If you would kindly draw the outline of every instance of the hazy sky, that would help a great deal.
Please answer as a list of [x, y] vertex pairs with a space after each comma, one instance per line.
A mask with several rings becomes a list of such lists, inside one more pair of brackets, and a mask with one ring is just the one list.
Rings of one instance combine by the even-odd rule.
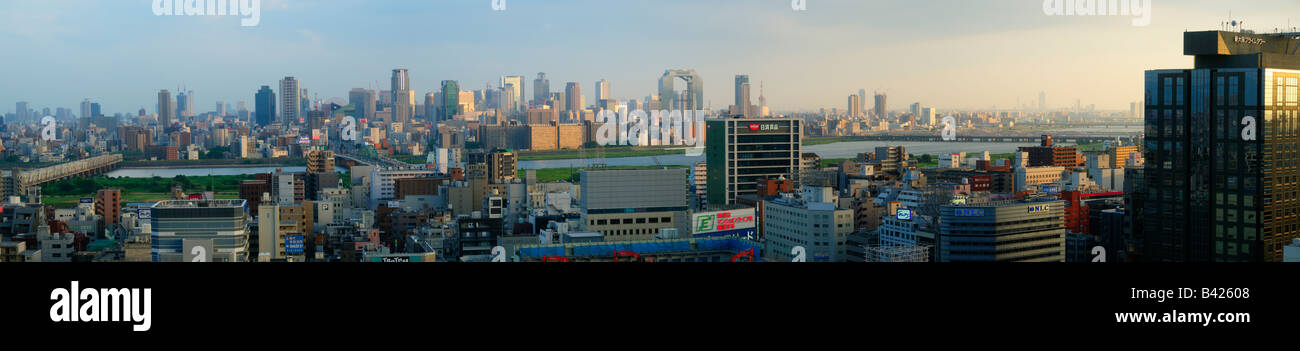
[[260, 25], [241, 28], [239, 17], [158, 17], [153, 14], [151, 0], [1, 0], [0, 13], [0, 111], [13, 111], [15, 101], [29, 101], [34, 108], [76, 107], [85, 98], [101, 103], [106, 114], [155, 108], [157, 91], [184, 85], [196, 92], [198, 112], [211, 111], [216, 101], [252, 103], [255, 91], [263, 84], [278, 89], [278, 79], [293, 74], [318, 98], [343, 97], [354, 87], [387, 89], [392, 68], [407, 68], [418, 96], [437, 90], [440, 80], [458, 80], [463, 89], [479, 89], [505, 75], [525, 75], [528, 98], [537, 72], [547, 72], [553, 90], [562, 90], [565, 82], [580, 82], [590, 105], [596, 80], [608, 78], [616, 99], [641, 98], [656, 91], [658, 79], [667, 68], [694, 68], [704, 77], [706, 101], [717, 110], [731, 104], [733, 75], [750, 74], [756, 103], [759, 81], [765, 82], [768, 104], [775, 110], [845, 107], [847, 96], [863, 89], [888, 93], [890, 109], [900, 109], [915, 101], [942, 108], [1007, 108], [1036, 100], [1039, 90], [1046, 91], [1051, 107], [1073, 105], [1076, 98], [1104, 109], [1128, 109], [1128, 103], [1141, 99], [1142, 72], [1147, 69], [1191, 67], [1191, 59], [1182, 55], [1182, 31], [1218, 29], [1230, 11], [1248, 27], [1264, 33], [1286, 26], [1289, 14], [1300, 27], [1300, 0], [1154, 0], [1150, 26], [1132, 27], [1130, 17], [1092, 16], [1046, 16], [1042, 0], [807, 0], [807, 11], [793, 11], [789, 0], [506, 0], [506, 11], [493, 11], [489, 0], [262, 0]]

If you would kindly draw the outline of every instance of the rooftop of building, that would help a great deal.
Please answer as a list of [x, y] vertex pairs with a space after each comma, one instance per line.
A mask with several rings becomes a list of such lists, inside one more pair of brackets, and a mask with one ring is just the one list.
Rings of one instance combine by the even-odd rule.
[[152, 207], [155, 208], [225, 208], [238, 207], [243, 208], [246, 204], [246, 200], [240, 199], [217, 199], [215, 200], [166, 200], [155, 203]]

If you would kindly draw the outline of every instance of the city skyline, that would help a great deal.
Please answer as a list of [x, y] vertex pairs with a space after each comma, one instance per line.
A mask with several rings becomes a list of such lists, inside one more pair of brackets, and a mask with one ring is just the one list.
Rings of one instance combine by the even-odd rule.
[[[258, 27], [241, 27], [236, 17], [157, 17], [150, 10], [149, 1], [133, 3], [81, 0], [76, 7], [27, 0], [0, 4], [3, 55], [10, 57], [2, 75], [9, 83], [0, 88], [5, 112], [21, 100], [33, 108], [74, 107], [85, 99], [101, 104], [105, 114], [155, 110], [153, 101], [160, 90], [185, 85], [202, 99], [196, 106], [211, 106], [214, 101], [252, 101], [260, 85], [275, 85], [286, 75], [300, 78], [314, 99], [346, 98], [351, 88], [383, 89], [394, 68], [410, 69], [410, 87], [419, 95], [440, 90], [442, 80], [455, 80], [466, 90], [480, 89], [504, 76], [517, 75], [531, 79], [541, 71], [557, 84], [610, 80], [615, 100], [640, 99], [655, 92], [657, 78], [667, 69], [696, 69], [707, 84], [703, 103], [713, 110], [726, 109], [735, 93], [726, 81], [742, 74], [763, 85], [772, 111], [844, 108], [844, 97], [861, 89], [890, 95], [897, 109], [919, 100], [923, 105], [957, 109], [1015, 108], [1033, 103], [1045, 91], [1051, 108], [1066, 108], [1078, 101], [1107, 110], [1124, 110], [1141, 96], [1142, 70], [1158, 67], [1190, 67], [1190, 58], [1167, 55], [1181, 49], [1180, 30], [1216, 30], [1231, 10], [1261, 34], [1286, 25], [1285, 15], [1300, 4], [1269, 1], [1246, 4], [1206, 0], [1155, 4], [1150, 26], [1132, 27], [1127, 17], [1056, 17], [1044, 15], [1039, 1], [994, 1], [986, 3], [935, 1], [936, 5], [893, 2], [810, 1], [807, 11], [792, 11], [787, 1], [627, 2], [511, 0], [506, 11], [493, 11], [487, 1], [459, 1], [433, 4], [403, 1], [383, 5], [337, 1], [266, 0]], [[588, 90], [588, 105], [594, 105], [595, 88]], [[999, 21], [964, 21], [976, 17]], [[635, 23], [661, 23], [653, 28]]]

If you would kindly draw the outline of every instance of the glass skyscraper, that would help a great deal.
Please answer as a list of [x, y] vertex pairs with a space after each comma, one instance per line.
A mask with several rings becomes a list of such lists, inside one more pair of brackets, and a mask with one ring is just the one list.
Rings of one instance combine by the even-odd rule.
[[1295, 50], [1300, 42], [1294, 35], [1264, 35], [1219, 31], [1184, 33], [1184, 52], [1195, 57], [1195, 69], [1153, 70], [1145, 72], [1145, 102], [1144, 189], [1139, 189], [1144, 200], [1135, 224], [1144, 234], [1142, 256], [1143, 261], [1280, 261], [1284, 244], [1300, 235], [1300, 171], [1300, 100], [1296, 97], [1300, 82], [1300, 58]]

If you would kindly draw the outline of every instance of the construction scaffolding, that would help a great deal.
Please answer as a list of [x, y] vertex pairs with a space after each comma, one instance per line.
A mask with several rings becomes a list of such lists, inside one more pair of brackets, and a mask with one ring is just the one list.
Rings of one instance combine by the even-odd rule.
[[931, 246], [925, 245], [910, 246], [894, 245], [877, 245], [865, 247], [866, 262], [929, 262], [930, 252]]

